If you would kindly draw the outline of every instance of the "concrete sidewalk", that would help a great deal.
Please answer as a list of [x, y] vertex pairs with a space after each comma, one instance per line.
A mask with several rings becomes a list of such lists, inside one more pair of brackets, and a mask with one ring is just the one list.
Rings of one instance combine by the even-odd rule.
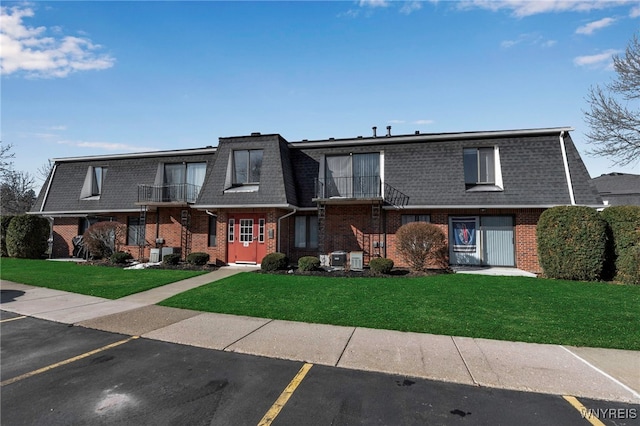
[[248, 269], [225, 267], [214, 272], [114, 301], [2, 281], [2, 310], [49, 320], [146, 338], [213, 349], [355, 369], [388, 373], [472, 385], [635, 403], [640, 403], [640, 352], [595, 348], [583, 348], [459, 337], [304, 323], [192, 311], [153, 305], [169, 296]]

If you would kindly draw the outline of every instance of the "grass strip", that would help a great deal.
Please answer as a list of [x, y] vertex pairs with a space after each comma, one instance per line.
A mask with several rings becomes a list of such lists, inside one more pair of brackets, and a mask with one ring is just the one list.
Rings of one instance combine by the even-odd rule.
[[76, 293], [112, 299], [116, 299], [202, 274], [204, 271], [163, 270], [159, 269], [127, 270], [116, 267], [109, 267], [79, 264], [72, 262], [67, 262], [6, 258], [1, 258], [0, 263], [0, 278], [4, 280]]
[[160, 305], [203, 311], [307, 322], [515, 341], [640, 350], [640, 286], [633, 286], [528, 278], [454, 274], [415, 278], [332, 278], [311, 276], [272, 275], [246, 272], [183, 293], [163, 301]]

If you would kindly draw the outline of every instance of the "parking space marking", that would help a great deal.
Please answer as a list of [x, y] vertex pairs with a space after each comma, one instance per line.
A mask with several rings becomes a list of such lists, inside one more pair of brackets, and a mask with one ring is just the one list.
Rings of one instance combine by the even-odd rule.
[[603, 422], [602, 422], [590, 411], [581, 403], [575, 397], [566, 395], [562, 397], [572, 405], [575, 409], [579, 411], [582, 417], [594, 426], [605, 426]]
[[10, 322], [11, 321], [23, 319], [28, 317], [26, 316], [17, 316], [19, 317], [7, 318], [9, 319], [0, 320], [0, 323]]
[[269, 426], [278, 415], [293, 393], [300, 384], [313, 365], [309, 363], [305, 363], [301, 368], [269, 410], [264, 416], [258, 424], [258, 426]]
[[132, 336], [130, 337], [110, 344], [82, 354], [47, 366], [0, 382], [0, 387], [8, 385], [16, 382], [51, 370], [58, 367], [77, 361], [95, 354], [118, 346], [139, 338], [139, 336]]

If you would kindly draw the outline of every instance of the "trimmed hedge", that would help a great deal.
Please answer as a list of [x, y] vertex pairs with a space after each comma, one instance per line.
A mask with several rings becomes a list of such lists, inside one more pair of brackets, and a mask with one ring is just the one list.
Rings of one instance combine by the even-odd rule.
[[10, 222], [7, 231], [6, 240], [8, 256], [22, 258], [39, 259], [45, 254], [48, 248], [48, 241], [50, 230], [50, 225], [48, 220], [42, 217], [30, 215], [20, 215], [14, 217]]
[[179, 264], [181, 259], [181, 255], [176, 253], [171, 253], [173, 254], [168, 254], [163, 257], [162, 263], [166, 265], [174, 265], [174, 266]]
[[608, 248], [608, 256], [605, 268], [607, 278], [631, 284], [640, 284], [640, 206], [613, 206], [605, 209], [601, 212], [602, 218], [607, 222], [610, 238], [610, 244]]
[[320, 265], [320, 261], [317, 257], [311, 256], [303, 256], [298, 261], [298, 269], [301, 271], [313, 271], [319, 269]]
[[0, 256], [8, 256], [6, 244], [6, 237], [8, 228], [10, 223], [14, 216], [10, 215], [5, 216], [1, 216], [0, 219]]
[[273, 271], [286, 269], [288, 267], [289, 261], [288, 257], [283, 253], [275, 252], [267, 255], [262, 259], [261, 266], [262, 271]]
[[369, 263], [370, 270], [374, 273], [379, 274], [389, 274], [393, 268], [394, 264], [393, 260], [386, 258], [372, 258]]
[[559, 206], [548, 209], [542, 213], [536, 228], [539, 261], [546, 276], [552, 278], [573, 280], [592, 281], [598, 280], [602, 277], [604, 263], [606, 256], [606, 242], [607, 226], [604, 220], [595, 209], [582, 206]]
[[202, 266], [207, 264], [211, 256], [207, 253], [201, 252], [193, 252], [188, 255], [186, 259], [187, 263], [195, 265]]

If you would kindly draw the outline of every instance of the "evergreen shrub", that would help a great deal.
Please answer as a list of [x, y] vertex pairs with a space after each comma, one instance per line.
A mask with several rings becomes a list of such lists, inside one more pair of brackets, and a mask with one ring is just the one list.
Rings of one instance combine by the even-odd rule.
[[640, 206], [613, 206], [605, 209], [601, 212], [601, 216], [607, 223], [609, 232], [610, 242], [607, 255], [606, 272], [607, 278], [631, 284], [640, 284]]
[[179, 264], [181, 259], [181, 255], [176, 253], [171, 253], [173, 254], [168, 254], [163, 257], [162, 263], [166, 265], [172, 265], [174, 266]]
[[370, 260], [369, 265], [371, 271], [376, 274], [389, 274], [392, 270], [394, 266], [393, 260], [386, 258], [374, 258]]
[[207, 253], [201, 252], [193, 252], [188, 255], [186, 259], [187, 263], [195, 265], [202, 266], [207, 264], [211, 256]]
[[10, 223], [14, 216], [12, 215], [8, 215], [6, 216], [1, 216], [0, 219], [0, 256], [8, 256], [6, 244], [6, 238], [8, 227]]
[[289, 263], [288, 257], [284, 253], [277, 252], [266, 255], [262, 260], [261, 265], [262, 271], [270, 271], [283, 270], [287, 268]]
[[11, 257], [37, 259], [42, 257], [48, 249], [48, 240], [50, 232], [50, 225], [48, 220], [42, 217], [27, 214], [15, 216], [10, 222], [7, 228], [6, 241], [7, 254]]
[[607, 230], [606, 223], [595, 209], [582, 206], [557, 206], [544, 211], [539, 219], [536, 230], [539, 262], [546, 276], [551, 278], [586, 281], [592, 281], [599, 280], [602, 276], [606, 252], [606, 238]]
[[313, 271], [319, 269], [320, 265], [320, 261], [317, 257], [313, 256], [303, 256], [298, 261], [298, 269], [301, 271]]

